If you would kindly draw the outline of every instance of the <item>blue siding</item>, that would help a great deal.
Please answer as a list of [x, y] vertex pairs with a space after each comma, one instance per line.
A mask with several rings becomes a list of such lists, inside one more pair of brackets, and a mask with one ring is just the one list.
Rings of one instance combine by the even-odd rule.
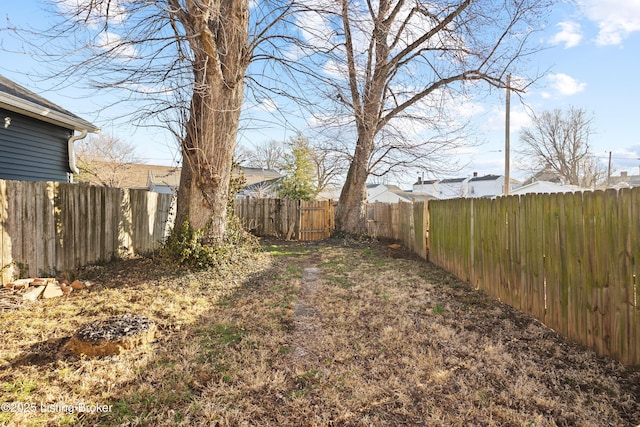
[[[2, 109], [0, 109], [0, 179], [11, 180], [68, 182], [68, 175], [69, 171], [67, 143], [72, 131], [16, 113]], [[11, 121], [8, 127], [4, 127], [4, 117], [9, 117]]]

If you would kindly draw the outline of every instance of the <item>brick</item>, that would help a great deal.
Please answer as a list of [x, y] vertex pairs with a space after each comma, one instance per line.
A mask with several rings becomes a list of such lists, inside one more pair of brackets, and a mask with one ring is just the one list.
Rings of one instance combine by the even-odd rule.
[[76, 290], [86, 289], [86, 285], [83, 282], [79, 280], [75, 280], [75, 281], [71, 283], [71, 287]]

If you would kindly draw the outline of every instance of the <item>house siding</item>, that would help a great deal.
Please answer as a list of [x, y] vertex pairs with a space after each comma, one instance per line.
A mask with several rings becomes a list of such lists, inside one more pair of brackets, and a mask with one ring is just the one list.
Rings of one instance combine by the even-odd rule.
[[[69, 182], [69, 166], [67, 142], [72, 130], [67, 129], [0, 108], [0, 179], [11, 180]], [[11, 119], [8, 127], [4, 128], [4, 120], [7, 116]]]

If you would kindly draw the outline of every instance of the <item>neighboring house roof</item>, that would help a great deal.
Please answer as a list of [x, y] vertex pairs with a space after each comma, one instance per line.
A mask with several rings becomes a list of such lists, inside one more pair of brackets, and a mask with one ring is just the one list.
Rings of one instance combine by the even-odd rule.
[[316, 200], [338, 200], [340, 196], [341, 190], [342, 192], [342, 187], [328, 187], [316, 194]]
[[151, 169], [148, 173], [147, 182], [147, 188], [152, 191], [167, 193], [174, 193], [179, 186], [180, 180], [180, 168], [175, 167], [164, 171]]
[[444, 184], [453, 183], [461, 183], [468, 179], [466, 178], [448, 178], [450, 179], [445, 179], [440, 181], [440, 183]]
[[151, 185], [171, 185], [178, 186], [180, 178], [180, 168], [167, 166], [126, 163], [118, 163], [99, 161], [89, 161], [87, 167], [88, 173], [81, 176], [82, 182], [86, 182], [94, 185], [104, 185], [128, 188], [147, 189]]
[[[95, 185], [111, 185], [126, 188], [152, 189], [159, 186], [175, 188], [179, 187], [181, 171], [180, 167], [172, 166], [152, 165], [133, 163], [118, 163], [99, 161], [88, 161], [91, 174], [82, 176], [83, 181]], [[240, 167], [249, 185], [267, 180], [282, 177], [276, 170]]]
[[403, 193], [405, 192], [396, 185], [390, 185], [386, 184], [385, 186], [387, 189], [388, 190], [392, 192], [396, 193], [400, 192]]
[[422, 184], [426, 185], [433, 184], [438, 182], [440, 181], [436, 179], [428, 180], [422, 180], [422, 178], [418, 178], [418, 182], [417, 180], [413, 185], [422, 185]]
[[280, 177], [252, 183], [243, 187], [236, 197], [250, 197], [263, 198], [276, 197], [277, 189], [278, 185], [282, 182], [283, 177]]
[[536, 181], [531, 183], [524, 185], [515, 189], [510, 192], [511, 195], [518, 195], [536, 193], [565, 193], [569, 192], [584, 191], [588, 189], [573, 185], [562, 185], [554, 182], [544, 181]]
[[278, 178], [282, 176], [280, 173], [275, 170], [271, 169], [248, 167], [240, 166], [241, 170], [245, 177], [246, 181], [246, 185], [248, 185], [259, 182], [275, 178]]
[[366, 184], [367, 192], [367, 199], [370, 201], [376, 201], [380, 199], [386, 193], [391, 193], [395, 195], [400, 199], [402, 199], [407, 202], [412, 200], [411, 197], [411, 192], [401, 190], [398, 186], [394, 185], [386, 184]]
[[409, 198], [410, 197], [412, 201], [423, 201], [438, 200], [438, 197], [430, 194], [411, 192], [405, 192]]
[[469, 180], [471, 181], [469, 182], [488, 181], [493, 181], [497, 180], [502, 176], [498, 175], [489, 174], [481, 177], [475, 176]]
[[99, 132], [99, 128], [87, 121], [10, 80], [0, 74], [0, 107], [21, 114], [63, 127], [63, 128], [94, 133]]
[[536, 173], [531, 177], [524, 182], [523, 185], [527, 185], [533, 182], [538, 181], [544, 181], [556, 183], [562, 183], [563, 179], [559, 174], [548, 165], [544, 169]]

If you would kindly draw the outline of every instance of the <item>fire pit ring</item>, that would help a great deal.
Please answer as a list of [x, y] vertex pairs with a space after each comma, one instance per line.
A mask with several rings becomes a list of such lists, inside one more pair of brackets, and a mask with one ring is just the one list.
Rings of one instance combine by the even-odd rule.
[[121, 353], [126, 350], [130, 350], [153, 341], [156, 329], [155, 323], [148, 317], [131, 314], [125, 314], [91, 322], [78, 329], [67, 343], [66, 348], [76, 354], [91, 357], [107, 356]]

